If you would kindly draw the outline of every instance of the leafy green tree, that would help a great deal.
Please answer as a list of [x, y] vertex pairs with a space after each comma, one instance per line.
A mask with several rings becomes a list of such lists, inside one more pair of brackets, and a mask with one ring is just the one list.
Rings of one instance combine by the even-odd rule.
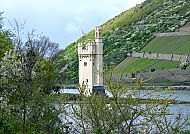
[[14, 48], [13, 47], [12, 41], [11, 38], [13, 35], [10, 31], [6, 30], [3, 29], [3, 22], [2, 21], [3, 17], [2, 16], [3, 12], [0, 12], [0, 61], [4, 55], [4, 53], [10, 49]]
[[[0, 105], [5, 104], [1, 109], [0, 121], [2, 125], [0, 132], [5, 133], [59, 133], [61, 127], [60, 125], [60, 119], [58, 118], [59, 110], [55, 108], [54, 104], [46, 103], [44, 99], [45, 93], [50, 92], [51, 86], [55, 79], [54, 74], [50, 60], [52, 55], [57, 52], [58, 48], [58, 44], [49, 41], [49, 38], [43, 36], [36, 39], [33, 32], [27, 36], [27, 42], [23, 43], [19, 35], [18, 34], [14, 40], [15, 45], [14, 52], [10, 50], [10, 51], [6, 53], [1, 62], [0, 72], [1, 76], [0, 81], [1, 92], [0, 92], [2, 100]], [[16, 23], [16, 29], [19, 34], [20, 26]], [[51, 56], [48, 59], [47, 56]]]
[[40, 88], [42, 89], [44, 93], [49, 94], [50, 94], [52, 90], [57, 83], [57, 80], [55, 67], [52, 60], [50, 59], [39, 58], [35, 67], [34, 68], [36, 74], [35, 76], [35, 80]]

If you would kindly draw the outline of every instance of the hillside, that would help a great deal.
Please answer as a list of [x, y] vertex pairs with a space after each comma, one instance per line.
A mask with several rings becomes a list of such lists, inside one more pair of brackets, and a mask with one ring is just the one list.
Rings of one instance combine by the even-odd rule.
[[176, 68], [180, 65], [180, 62], [174, 61], [167, 61], [154, 59], [150, 59], [134, 58], [127, 58], [118, 65], [116, 66], [114, 70], [116, 70], [114, 71], [120, 74], [123, 74], [130, 73], [138, 71], [143, 72], [150, 72], [150, 70], [154, 68], [156, 70], [160, 70]]
[[[122, 61], [126, 58], [129, 51], [138, 51], [142, 49], [145, 45], [155, 37], [153, 33], [158, 32], [169, 32], [174, 31], [185, 24], [189, 20], [190, 12], [190, 1], [188, 0], [146, 0], [146, 1], [124, 12], [110, 20], [103, 25], [103, 31], [104, 53], [104, 61], [105, 65], [114, 66], [118, 65]], [[84, 37], [79, 39], [75, 42], [71, 44], [64, 50], [60, 53], [57, 62], [60, 71], [65, 72], [65, 81], [77, 81], [78, 77], [78, 68], [77, 45], [78, 42], [83, 42], [89, 38], [93, 39], [93, 30]]]
[[186, 55], [190, 54], [190, 35], [185, 35], [187, 36], [181, 36], [169, 37], [171, 36], [167, 37], [157, 37], [154, 39], [144, 47], [141, 51], [142, 52], [149, 52], [156, 53], [171, 54], [169, 53], [174, 54], [182, 54]]
[[[190, 35], [186, 35], [182, 36], [181, 35], [179, 36], [170, 36], [160, 37], [156, 37], [149, 42], [144, 48], [140, 50], [140, 52], [153, 53], [170, 54], [189, 55], [190, 53]], [[161, 70], [175, 68], [179, 67], [180, 63], [181, 62], [169, 61], [164, 61], [152, 59], [131, 58], [130, 58], [127, 58], [115, 67], [115, 72], [124, 73], [134, 72], [138, 71], [145, 72], [151, 72], [149, 71], [153, 68], [157, 70]], [[186, 25], [181, 28], [187, 27], [188, 24], [189, 26], [189, 21]]]

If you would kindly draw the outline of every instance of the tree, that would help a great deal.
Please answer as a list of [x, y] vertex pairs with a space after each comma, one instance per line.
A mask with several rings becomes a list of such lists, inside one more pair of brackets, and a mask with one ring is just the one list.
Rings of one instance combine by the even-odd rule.
[[42, 36], [36, 36], [33, 31], [27, 35], [27, 41], [23, 44], [20, 34], [20, 29], [22, 29], [22, 25], [19, 25], [16, 21], [16, 26], [14, 27], [15, 33], [15, 37], [13, 41], [15, 45], [14, 51], [10, 51], [6, 53], [1, 62], [0, 72], [1, 76], [0, 80], [1, 94], [3, 101], [1, 101], [1, 104], [6, 103], [5, 107], [1, 107], [1, 117], [0, 123], [4, 126], [0, 128], [0, 132], [5, 133], [10, 133], [14, 132], [19, 133], [42, 133], [58, 133], [60, 130], [60, 119], [58, 118], [59, 112], [52, 104], [46, 103], [44, 99], [45, 93], [50, 91], [52, 84], [55, 80], [55, 77], [52, 77], [54, 73], [52, 68], [51, 58], [53, 54], [57, 52], [58, 48], [58, 44], [56, 43], [50, 42], [48, 37]]
[[49, 94], [50, 94], [55, 85], [59, 84], [58, 83], [57, 76], [57, 71], [55, 67], [55, 65], [51, 59], [45, 60], [47, 59], [41, 58], [39, 58], [37, 63], [35, 67], [34, 68], [35, 74], [36, 72], [35, 79], [35, 80], [40, 88], [41, 88], [44, 93]]
[[0, 62], [2, 58], [3, 57], [5, 52], [8, 51], [8, 50], [13, 48], [13, 44], [11, 38], [13, 35], [9, 30], [5, 30], [3, 29], [3, 25], [2, 18], [3, 20], [2, 14], [4, 13], [0, 12]]

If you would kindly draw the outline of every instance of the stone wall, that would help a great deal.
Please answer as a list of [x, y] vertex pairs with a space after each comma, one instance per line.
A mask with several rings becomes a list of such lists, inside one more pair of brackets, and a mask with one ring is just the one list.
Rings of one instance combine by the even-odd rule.
[[186, 32], [169, 32], [163, 33], [159, 33], [153, 34], [157, 37], [161, 37], [172, 36], [177, 36], [190, 35], [190, 31]]
[[183, 28], [179, 28], [179, 32], [190, 32], [190, 27], [181, 27]]
[[144, 53], [142, 53], [134, 52], [134, 54], [133, 52], [131, 56], [137, 58], [144, 58]]
[[172, 60], [176, 61], [180, 61], [181, 55], [175, 54], [173, 54]]
[[159, 54], [154, 53], [150, 54], [151, 53], [144, 53], [144, 58], [155, 59], [157, 59], [158, 55]]
[[132, 58], [142, 58], [153, 59], [168, 60], [175, 61], [186, 62], [190, 61], [190, 57], [189, 55], [185, 55], [171, 54], [163, 54], [157, 53], [159, 54], [155, 53], [143, 53], [133, 52], [135, 53], [130, 53], [129, 57], [130, 56]]
[[190, 62], [190, 54], [187, 59], [187, 62]]
[[186, 55], [181, 55], [180, 61], [183, 62], [187, 62], [188, 60], [188, 56]]
[[172, 54], [158, 54], [158, 58], [156, 59], [167, 60], [172, 60]]

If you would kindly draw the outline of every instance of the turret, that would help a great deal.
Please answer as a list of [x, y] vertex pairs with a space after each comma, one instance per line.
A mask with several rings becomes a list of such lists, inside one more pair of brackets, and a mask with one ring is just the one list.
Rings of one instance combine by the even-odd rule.
[[96, 26], [95, 31], [95, 38], [98, 39], [102, 39], [102, 27], [100, 26]]
[[102, 27], [100, 26], [96, 26], [95, 31], [95, 35], [96, 49], [96, 54], [103, 54], [103, 49], [102, 36]]
[[96, 61], [95, 59], [96, 64], [95, 62], [96, 66], [96, 71], [95, 73], [97, 74], [95, 79], [96, 79], [95, 83], [96, 81], [95, 85], [102, 86], [103, 86], [103, 49], [102, 34], [102, 28], [101, 26], [97, 26], [95, 29], [95, 35], [96, 51], [96, 55], [95, 57]]

